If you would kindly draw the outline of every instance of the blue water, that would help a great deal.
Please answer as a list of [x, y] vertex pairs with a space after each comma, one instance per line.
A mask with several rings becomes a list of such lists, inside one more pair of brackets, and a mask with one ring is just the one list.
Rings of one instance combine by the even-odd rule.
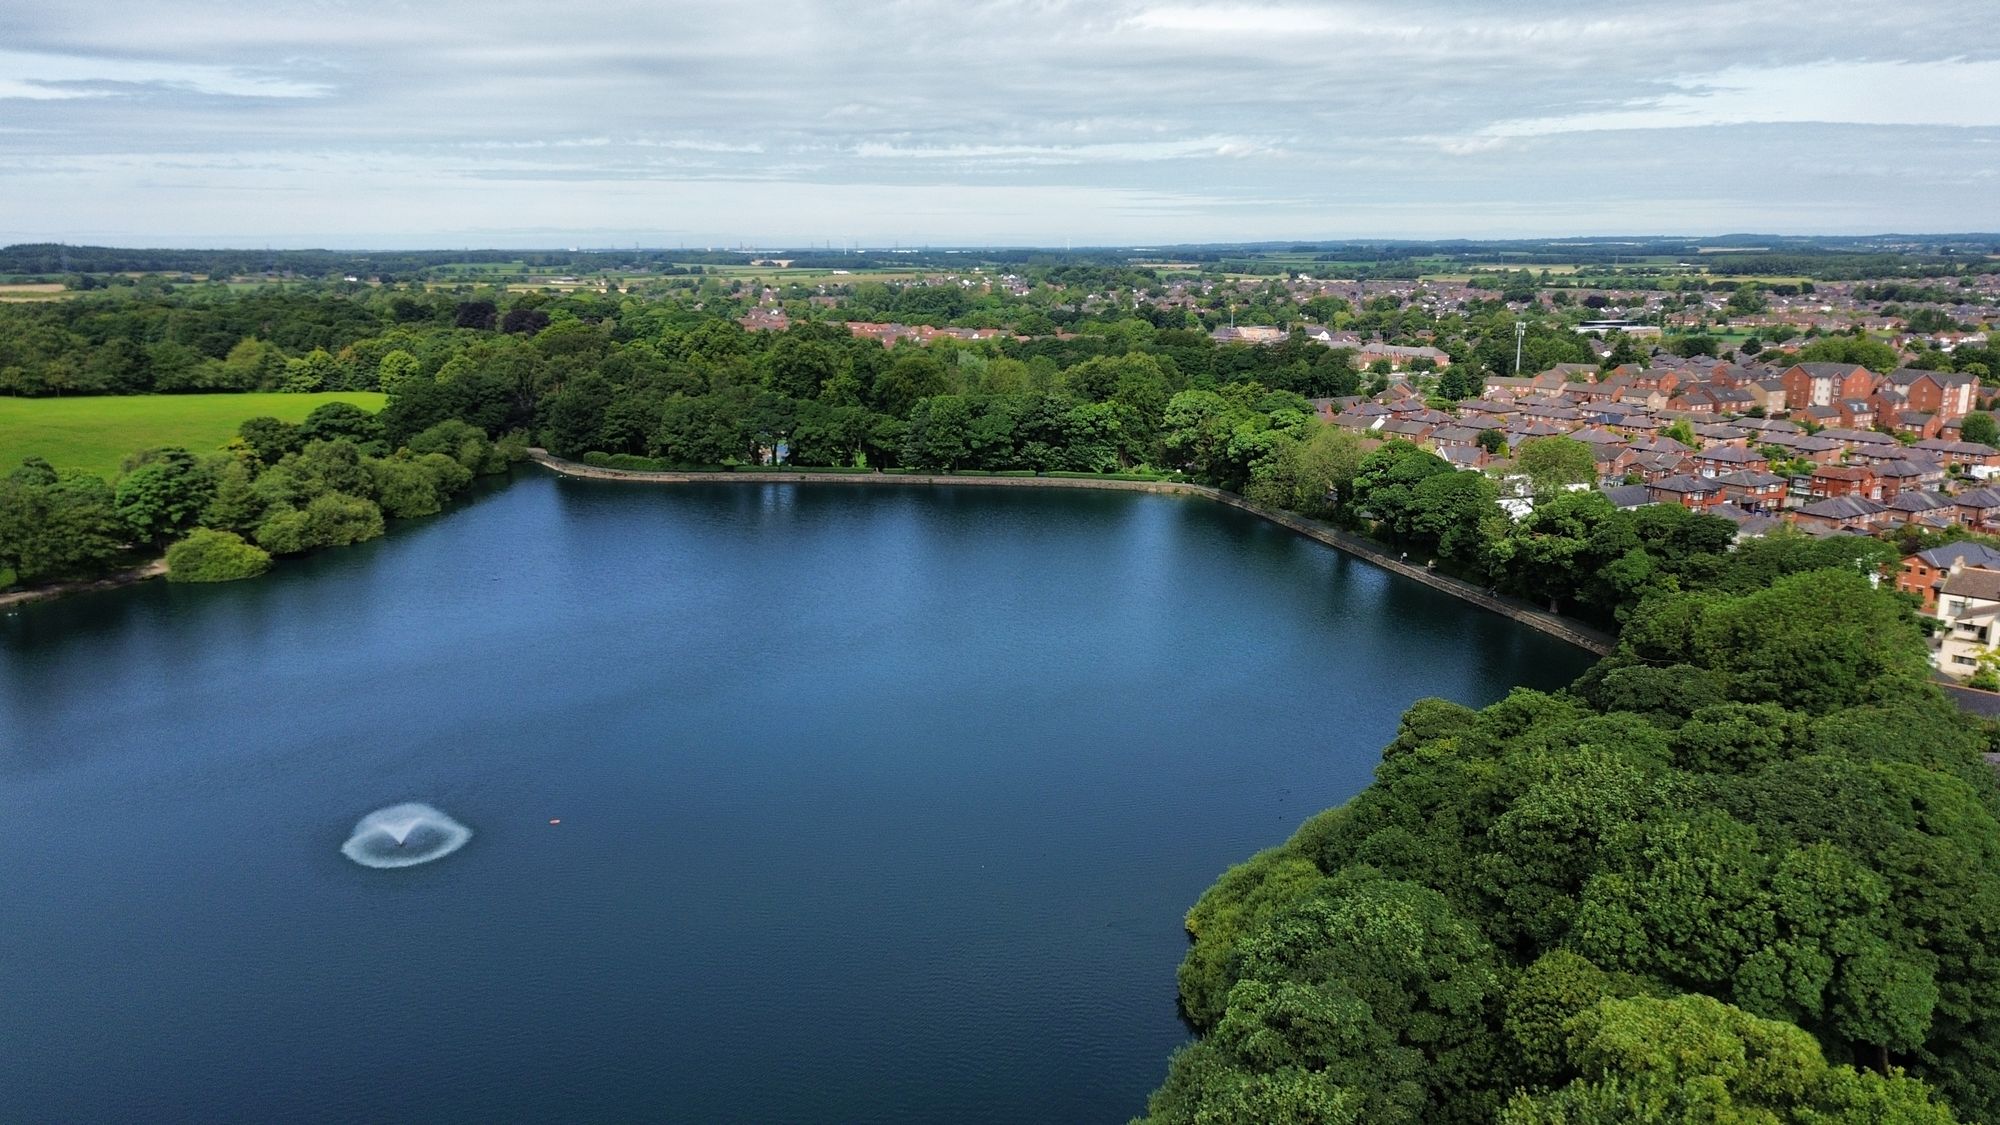
[[[374, 543], [284, 564], [263, 580], [213, 587], [149, 586], [28, 607], [0, 619], [0, 1106], [5, 1121], [649, 1120], [699, 1122], [1121, 1122], [1139, 1110], [1185, 1032], [1174, 1007], [1183, 912], [1218, 873], [1364, 786], [1402, 708], [1425, 694], [1484, 704], [1517, 684], [1556, 687], [1585, 667], [1583, 654], [1243, 514], [1199, 500], [1114, 493], [819, 486], [642, 487], [530, 476]], [[338, 852], [360, 816], [408, 799], [432, 804], [474, 829], [463, 850], [421, 868], [366, 870]]]

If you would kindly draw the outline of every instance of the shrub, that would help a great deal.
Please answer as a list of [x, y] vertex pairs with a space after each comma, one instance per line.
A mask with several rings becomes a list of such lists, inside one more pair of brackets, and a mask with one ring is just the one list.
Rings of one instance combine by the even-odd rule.
[[[398, 518], [408, 518], [435, 514], [443, 508], [437, 475], [426, 466], [411, 460], [382, 459], [369, 461], [369, 466], [378, 503], [386, 515]], [[445, 460], [457, 468], [457, 463], [439, 454], [430, 454]]]
[[169, 582], [219, 582], [255, 577], [270, 568], [271, 555], [233, 532], [201, 528], [171, 546], [166, 553]]
[[329, 546], [342, 546], [380, 536], [384, 531], [383, 512], [374, 502], [347, 494], [329, 493], [316, 498], [303, 510], [283, 510], [272, 515], [258, 528], [255, 536], [257, 544], [273, 554], [289, 554]]
[[314, 541], [312, 546], [343, 546], [381, 536], [384, 531], [383, 513], [376, 504], [363, 498], [337, 493], [329, 493], [313, 500], [305, 510], [309, 535]]
[[274, 555], [294, 554], [307, 550], [313, 545], [308, 540], [308, 526], [305, 514], [301, 511], [288, 509], [272, 514], [256, 529], [254, 535], [257, 545]]

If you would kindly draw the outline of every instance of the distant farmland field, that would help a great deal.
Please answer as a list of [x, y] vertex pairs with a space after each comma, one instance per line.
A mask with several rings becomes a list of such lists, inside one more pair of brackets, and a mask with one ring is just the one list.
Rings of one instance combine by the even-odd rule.
[[232, 394], [109, 396], [30, 399], [0, 397], [0, 474], [9, 471], [26, 457], [41, 456], [58, 468], [78, 468], [114, 478], [124, 457], [143, 448], [181, 445], [202, 456], [220, 451], [244, 420], [262, 415], [298, 423], [316, 406], [339, 400], [373, 412], [382, 409], [386, 396], [372, 392], [330, 392], [313, 394], [254, 393]]

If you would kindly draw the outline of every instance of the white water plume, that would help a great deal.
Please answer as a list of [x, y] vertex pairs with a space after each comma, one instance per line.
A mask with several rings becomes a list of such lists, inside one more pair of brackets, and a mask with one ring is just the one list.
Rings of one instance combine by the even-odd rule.
[[439, 859], [459, 849], [471, 838], [472, 830], [430, 805], [412, 802], [390, 806], [371, 813], [361, 819], [341, 849], [348, 858], [364, 866], [381, 869], [409, 867]]

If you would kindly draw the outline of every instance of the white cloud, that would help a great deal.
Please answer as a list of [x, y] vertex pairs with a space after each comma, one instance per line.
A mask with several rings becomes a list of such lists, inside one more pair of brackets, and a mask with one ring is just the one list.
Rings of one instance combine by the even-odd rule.
[[996, 144], [910, 145], [879, 142], [862, 143], [853, 149], [854, 155], [867, 159], [969, 161], [1078, 164], [1097, 162], [1145, 162], [1209, 157], [1240, 158], [1277, 153], [1275, 146], [1250, 139], [1225, 137], [1200, 137], [1177, 140], [1116, 142], [1074, 145]]
[[246, 98], [316, 98], [330, 93], [330, 86], [268, 71], [220, 66], [121, 58], [72, 56], [0, 50], [0, 98], [54, 99], [106, 96], [136, 87], [159, 86], [203, 95]]
[[2000, 61], [1955, 60], [1938, 62], [1873, 62], [1829, 61], [1757, 70], [1737, 68], [1671, 80], [1680, 92], [1633, 99], [1614, 109], [1501, 121], [1484, 130], [1491, 137], [1513, 137], [1575, 132], [1680, 128], [1758, 123], [1818, 123], [1895, 126], [2000, 127]]
[[422, 231], [641, 228], [635, 198], [724, 240], [875, 235], [937, 242], [1013, 236], [1145, 242], [1570, 229], [1772, 228], [1807, 220], [1843, 227], [1987, 228], [2000, 156], [2000, 48], [1980, 54], [1937, 29], [1982, 27], [1994, 0], [1623, 0], [1286, 0], [766, 0], [750, 5], [571, 0], [555, 18], [542, 0], [89, 0], [0, 0], [0, 174], [8, 181], [6, 220], [51, 232], [115, 229], [191, 237], [239, 228], [278, 238], [299, 221], [423, 242]]

